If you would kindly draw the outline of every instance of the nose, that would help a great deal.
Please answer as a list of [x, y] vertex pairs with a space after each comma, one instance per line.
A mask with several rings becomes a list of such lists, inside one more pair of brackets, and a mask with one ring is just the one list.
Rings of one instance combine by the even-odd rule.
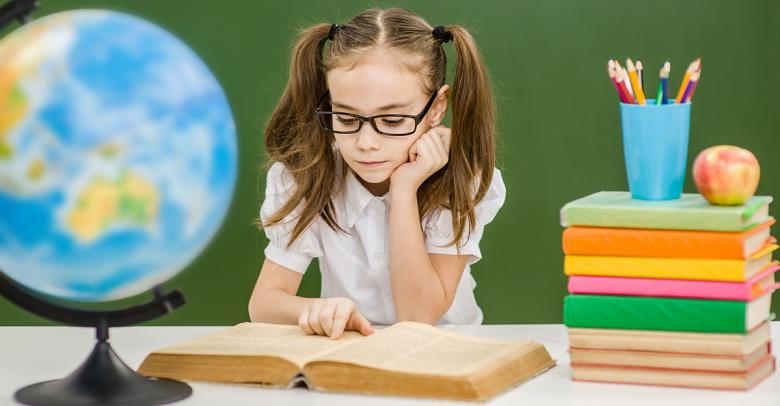
[[360, 130], [356, 134], [357, 138], [356, 143], [356, 147], [362, 150], [375, 150], [379, 149], [380, 145], [380, 141], [381, 135], [376, 132], [370, 122], [367, 122], [362, 125]]

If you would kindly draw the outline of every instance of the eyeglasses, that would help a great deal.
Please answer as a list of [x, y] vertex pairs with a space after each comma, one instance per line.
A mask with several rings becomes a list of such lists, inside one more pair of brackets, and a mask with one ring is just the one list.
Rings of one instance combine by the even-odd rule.
[[315, 115], [322, 128], [327, 131], [339, 134], [353, 134], [359, 132], [362, 127], [363, 122], [370, 122], [372, 127], [377, 133], [389, 136], [403, 136], [412, 134], [416, 131], [417, 127], [432, 105], [439, 91], [435, 91], [432, 95], [421, 112], [417, 115], [391, 114], [384, 114], [366, 117], [356, 114], [344, 112], [325, 111], [321, 110], [330, 93], [326, 92], [319, 101], [318, 106], [315, 110]]

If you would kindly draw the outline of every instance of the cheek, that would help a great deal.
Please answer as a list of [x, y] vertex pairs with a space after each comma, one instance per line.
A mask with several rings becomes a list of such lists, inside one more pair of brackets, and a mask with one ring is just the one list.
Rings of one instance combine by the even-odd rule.
[[343, 136], [338, 136], [334, 136], [337, 149], [343, 154], [349, 151], [353, 148], [354, 143], [351, 139], [351, 137]]
[[393, 159], [400, 162], [400, 163], [404, 163], [408, 161], [409, 151], [415, 143], [419, 139], [418, 135], [414, 134], [405, 139], [395, 140], [393, 147]]

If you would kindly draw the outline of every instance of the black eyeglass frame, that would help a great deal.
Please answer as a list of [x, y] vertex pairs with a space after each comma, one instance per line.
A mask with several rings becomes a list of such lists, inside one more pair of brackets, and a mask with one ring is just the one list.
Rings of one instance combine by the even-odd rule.
[[[403, 136], [410, 135], [416, 132], [418, 126], [433, 104], [438, 94], [438, 88], [432, 95], [421, 112], [417, 115], [395, 114], [383, 114], [366, 117], [353, 113], [333, 111], [323, 111], [319, 108], [330, 94], [328, 90], [320, 99], [315, 110], [315, 117], [322, 128], [327, 131], [337, 134], [353, 134], [359, 132], [362, 128], [363, 122], [370, 122], [372, 127], [377, 133], [388, 136]], [[386, 117], [409, 118], [414, 119], [415, 123], [414, 129], [411, 132], [399, 134], [395, 133], [387, 133], [380, 130], [376, 124], [375, 120], [379, 118], [386, 118]], [[323, 116], [327, 114], [335, 114], [348, 116], [359, 120], [357, 129], [348, 131], [337, 131], [326, 127]]]

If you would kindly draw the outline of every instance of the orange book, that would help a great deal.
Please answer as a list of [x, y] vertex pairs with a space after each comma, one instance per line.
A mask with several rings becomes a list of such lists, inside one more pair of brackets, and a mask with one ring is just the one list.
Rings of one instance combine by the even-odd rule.
[[767, 245], [776, 241], [770, 234], [770, 226], [776, 222], [773, 217], [763, 223], [744, 232], [730, 232], [616, 228], [592, 227], [570, 227], [564, 230], [562, 239], [564, 253], [568, 255], [628, 256], [675, 258], [740, 259], [747, 259]]

